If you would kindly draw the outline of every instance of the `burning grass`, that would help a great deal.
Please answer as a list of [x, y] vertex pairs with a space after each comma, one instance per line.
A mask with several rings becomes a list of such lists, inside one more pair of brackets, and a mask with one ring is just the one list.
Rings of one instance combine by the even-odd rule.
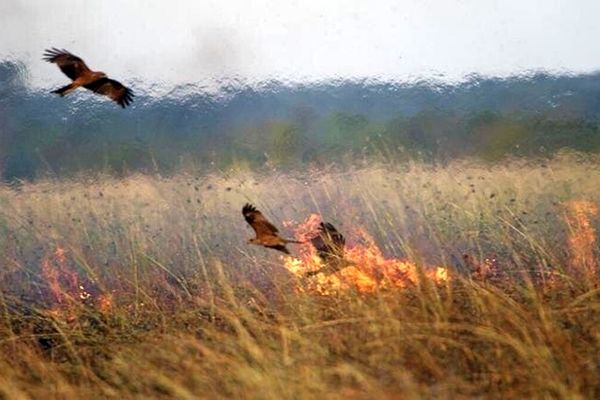
[[[296, 286], [296, 291], [308, 291], [324, 295], [331, 295], [336, 292], [354, 290], [360, 293], [373, 293], [382, 289], [401, 288], [417, 284], [419, 280], [418, 267], [415, 263], [407, 259], [386, 258], [371, 236], [363, 228], [356, 228], [354, 233], [353, 244], [345, 248], [345, 256], [333, 270], [316, 254], [316, 250], [307, 240], [315, 232], [316, 226], [323, 220], [318, 214], [312, 214], [296, 228], [296, 236], [299, 241], [305, 242], [298, 258], [284, 256], [283, 265], [287, 269], [299, 279]], [[448, 268], [444, 266], [429, 267], [423, 276], [437, 283], [445, 283], [448, 279]]]
[[[544, 165], [514, 164], [492, 167], [464, 163], [438, 168], [422, 165], [366, 167], [347, 172], [317, 170], [296, 175], [275, 172], [265, 175], [242, 172], [217, 175], [182, 174], [171, 178], [136, 176], [121, 180], [109, 178], [60, 182], [41, 181], [16, 188], [0, 187], [0, 295], [0, 394], [7, 398], [399, 398], [599, 398], [600, 296], [598, 289], [597, 208], [600, 204], [599, 163], [563, 158]], [[309, 245], [291, 245], [292, 258], [245, 244], [250, 232], [240, 213], [241, 205], [251, 200], [274, 221], [281, 221], [286, 236], [307, 239], [323, 217], [346, 235], [345, 262], [340, 268], [327, 268]]]

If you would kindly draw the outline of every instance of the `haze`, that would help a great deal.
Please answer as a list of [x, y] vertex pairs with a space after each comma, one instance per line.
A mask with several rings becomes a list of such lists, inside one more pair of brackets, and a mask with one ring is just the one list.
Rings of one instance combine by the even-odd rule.
[[37, 1], [1, 0], [0, 5], [0, 60], [22, 60], [28, 66], [30, 83], [37, 87], [54, 86], [66, 81], [57, 68], [40, 61], [44, 48], [54, 46], [67, 49], [85, 59], [90, 66], [126, 81], [137, 80], [137, 84], [165, 86], [189, 83], [207, 84], [234, 79], [255, 82], [274, 78], [290, 82], [300, 82], [356, 78], [395, 80], [434, 79], [455, 82], [473, 73], [489, 76], [505, 76], [540, 70], [561, 73], [581, 73], [596, 71], [600, 63], [600, 49], [595, 42], [600, 35], [600, 1], [503, 1], [481, 0], [449, 1], [351, 1], [345, 0], [313, 1], [194, 1], [184, 0], [158, 1], [136, 0], [71, 1], [67, 0]]

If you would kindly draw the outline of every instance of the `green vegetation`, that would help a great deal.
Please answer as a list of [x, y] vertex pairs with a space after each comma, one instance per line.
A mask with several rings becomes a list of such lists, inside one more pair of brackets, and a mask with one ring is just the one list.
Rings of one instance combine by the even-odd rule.
[[244, 86], [225, 88], [217, 95], [209, 95], [194, 86], [178, 87], [163, 96], [150, 96], [139, 89], [132, 107], [123, 111], [108, 101], [83, 92], [62, 99], [28, 86], [26, 69], [18, 63], [0, 62], [0, 173], [4, 180], [73, 176], [85, 171], [123, 176], [137, 172], [168, 175], [193, 168], [207, 172], [228, 169], [258, 169], [274, 166], [281, 169], [339, 164], [352, 166], [359, 161], [391, 162], [415, 160], [444, 164], [452, 160], [474, 158], [493, 164], [512, 157], [550, 158], [564, 149], [596, 154], [600, 149], [599, 75], [564, 76], [538, 75], [500, 79], [474, 77], [460, 85], [436, 85], [432, 83], [400, 84], [369, 82], [338, 82], [292, 87], [276, 82], [257, 88]]
[[596, 154], [600, 149], [600, 128], [598, 123], [579, 118], [555, 120], [547, 116], [508, 116], [490, 112], [483, 112], [462, 116], [429, 111], [423, 111], [413, 116], [399, 117], [386, 121], [373, 121], [364, 115], [336, 112], [314, 121], [309, 130], [287, 119], [278, 119], [245, 124], [206, 138], [193, 136], [169, 139], [164, 134], [144, 136], [124, 137], [118, 129], [109, 133], [105, 127], [100, 134], [89, 130], [78, 139], [78, 133], [65, 135], [64, 130], [39, 127], [20, 132], [6, 149], [3, 168], [5, 179], [71, 175], [84, 171], [94, 171], [121, 175], [134, 172], [158, 172], [170, 174], [193, 165], [202, 170], [225, 169], [244, 165], [248, 168], [262, 168], [269, 165], [287, 168], [304, 164], [322, 165], [333, 163], [351, 164], [357, 159], [381, 162], [406, 161], [412, 159], [430, 162], [447, 162], [453, 159], [474, 158], [490, 162], [499, 162], [509, 157], [549, 158], [564, 148]]
[[[402, 164], [370, 164], [341, 172], [333, 168], [302, 172], [258, 174], [244, 169], [203, 175], [186, 169], [168, 178], [153, 174], [118, 179], [108, 176], [63, 180], [49, 178], [0, 189], [0, 396], [9, 399], [46, 398], [256, 398], [409, 399], [432, 398], [552, 398], [579, 399], [600, 397], [598, 354], [600, 350], [600, 279], [590, 271], [600, 265], [595, 238], [577, 236], [594, 234], [599, 222], [593, 208], [600, 205], [600, 177], [597, 158], [563, 154], [542, 164], [518, 160], [494, 165], [462, 162], [439, 166], [413, 161]], [[306, 284], [288, 273], [279, 254], [244, 244], [251, 234], [239, 211], [246, 201], [253, 202], [290, 234], [280, 221], [301, 221], [311, 212], [321, 212], [354, 242], [353, 229], [359, 227], [370, 233], [387, 257], [406, 258], [425, 270], [431, 265], [449, 266], [451, 280], [438, 283], [423, 278], [405, 288], [363, 293], [350, 289], [326, 296], [300, 291]], [[269, 126], [283, 158], [303, 142], [291, 126], [279, 121]], [[490, 144], [501, 129], [522, 134], [516, 123], [498, 122], [492, 114], [472, 126], [485, 132]], [[437, 129], [426, 120], [398, 119], [384, 129]], [[376, 128], [371, 122], [334, 115], [325, 122], [334, 125], [350, 123], [363, 133]], [[472, 265], [482, 265], [495, 258], [490, 276], [475, 274]], [[405, 143], [436, 143], [407, 134]], [[570, 204], [589, 205], [573, 218]]]

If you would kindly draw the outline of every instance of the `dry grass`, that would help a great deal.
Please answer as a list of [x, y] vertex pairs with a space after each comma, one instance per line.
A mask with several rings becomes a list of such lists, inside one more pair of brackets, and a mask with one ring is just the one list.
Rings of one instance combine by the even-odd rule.
[[[563, 156], [544, 165], [515, 163], [492, 167], [463, 163], [434, 168], [419, 164], [400, 166], [375, 166], [348, 171], [307, 171], [294, 175], [279, 173], [260, 175], [244, 172], [206, 176], [181, 175], [171, 178], [136, 176], [123, 180], [108, 178], [62, 182], [41, 181], [16, 188], [0, 187], [0, 242], [2, 266], [0, 281], [0, 398], [262, 398], [400, 399], [423, 398], [600, 398], [600, 292], [594, 272], [598, 251], [585, 249], [587, 239], [573, 240], [574, 235], [594, 235], [598, 221], [591, 211], [579, 218], [568, 215], [573, 201], [600, 206], [600, 163]], [[252, 201], [275, 221], [302, 221], [311, 211], [320, 213], [346, 233], [359, 226], [370, 233], [387, 256], [407, 258], [419, 265], [443, 265], [451, 267], [451, 281], [439, 285], [425, 279], [402, 290], [382, 290], [370, 295], [348, 290], [328, 296], [297, 292], [300, 282], [284, 269], [279, 254], [244, 244], [251, 233], [239, 213], [244, 202]], [[476, 266], [489, 266], [488, 274], [472, 272]]]

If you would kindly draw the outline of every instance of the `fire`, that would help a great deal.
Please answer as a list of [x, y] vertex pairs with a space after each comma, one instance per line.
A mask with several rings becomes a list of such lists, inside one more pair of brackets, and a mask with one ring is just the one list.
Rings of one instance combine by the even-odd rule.
[[98, 307], [100, 311], [104, 314], [111, 310], [112, 306], [112, 297], [109, 295], [103, 295], [103, 294], [98, 297]]
[[47, 255], [42, 259], [41, 266], [42, 275], [46, 281], [51, 308], [48, 310], [48, 314], [54, 317], [62, 316], [68, 321], [76, 319], [73, 314], [77, 305], [94, 306], [103, 313], [107, 312], [111, 307], [112, 301], [110, 295], [99, 293], [98, 289], [88, 280], [81, 278], [77, 272], [72, 266], [68, 259], [66, 250], [59, 246], [55, 251]]
[[569, 267], [573, 273], [583, 273], [589, 277], [594, 277], [597, 266], [594, 256], [594, 250], [596, 239], [596, 234], [595, 229], [591, 224], [590, 219], [598, 215], [598, 208], [593, 202], [581, 201], [572, 201], [564, 203], [567, 211], [565, 217], [570, 230], [570, 234], [568, 240], [568, 244], [570, 256], [570, 263]]
[[58, 247], [53, 253], [43, 258], [42, 263], [42, 274], [46, 280], [49, 290], [54, 302], [60, 305], [65, 305], [73, 301], [77, 297], [82, 298], [86, 296], [85, 288], [81, 293], [83, 286], [79, 284], [79, 280], [77, 274], [70, 270], [67, 265], [66, 252], [64, 248]]
[[[308, 242], [300, 250], [300, 258], [287, 257], [284, 261], [284, 265], [289, 271], [300, 279], [301, 284], [298, 290], [315, 292], [324, 295], [328, 295], [338, 291], [355, 290], [361, 293], [372, 293], [380, 289], [393, 288], [405, 288], [418, 282], [418, 268], [416, 264], [408, 260], [386, 258], [371, 236], [363, 229], [355, 229], [352, 234], [356, 239], [354, 244], [345, 247], [344, 265], [336, 271], [328, 271], [327, 267], [316, 254], [315, 250], [309, 241], [321, 221], [320, 215], [312, 214], [296, 229], [296, 238]], [[426, 273], [425, 277], [439, 283], [445, 282], [449, 279], [447, 267], [439, 267]], [[311, 271], [313, 276], [306, 277]]]
[[448, 279], [448, 272], [447, 268], [441, 267], [437, 267], [435, 271], [435, 280], [439, 282], [446, 282]]
[[317, 214], [310, 214], [306, 221], [299, 225], [295, 230], [295, 235], [297, 240], [302, 241], [309, 241], [313, 237], [319, 226], [322, 221], [321, 217]]

